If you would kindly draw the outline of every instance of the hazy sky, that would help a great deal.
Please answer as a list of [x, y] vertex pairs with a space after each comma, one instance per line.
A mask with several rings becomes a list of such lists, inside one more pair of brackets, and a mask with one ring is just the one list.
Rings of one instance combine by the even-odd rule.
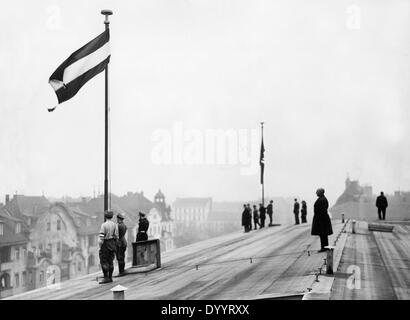
[[[216, 163], [177, 163], [174, 153], [183, 152], [191, 140], [180, 141], [175, 131], [182, 126], [183, 134], [195, 133], [194, 153], [202, 147], [199, 143], [209, 130], [230, 130], [234, 134], [259, 135], [259, 121], [265, 121], [266, 195], [312, 198], [317, 187], [324, 187], [331, 202], [343, 191], [346, 175], [372, 185], [376, 191], [410, 190], [409, 82], [410, 78], [410, 2], [405, 0], [379, 1], [292, 1], [218, 0], [28, 1], [3, 1], [0, 36], [0, 195], [18, 193], [29, 195], [63, 196], [92, 195], [94, 188], [103, 192], [104, 92], [104, 75], [100, 74], [84, 86], [76, 96], [49, 114], [46, 109], [55, 105], [58, 100], [47, 80], [57, 66], [74, 51], [103, 31], [104, 27], [100, 10], [106, 7], [114, 11], [111, 22], [110, 92], [111, 96], [112, 192], [122, 194], [129, 190], [143, 191], [150, 198], [160, 187], [170, 201], [178, 196], [211, 196], [217, 200], [253, 199], [260, 196], [259, 173], [244, 174], [247, 160]], [[157, 164], [152, 153], [164, 144], [167, 131], [171, 142], [172, 159], [164, 164]], [[256, 163], [259, 156], [259, 142], [244, 152]], [[202, 148], [204, 158], [213, 151]]]

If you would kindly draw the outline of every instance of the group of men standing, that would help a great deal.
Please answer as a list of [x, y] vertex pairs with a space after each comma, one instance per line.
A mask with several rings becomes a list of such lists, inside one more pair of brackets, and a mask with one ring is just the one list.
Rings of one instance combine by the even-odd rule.
[[258, 209], [256, 205], [253, 205], [253, 210], [249, 203], [243, 205], [244, 209], [242, 215], [242, 225], [244, 228], [244, 232], [248, 232], [252, 230], [252, 220], [254, 224], [254, 230], [256, 230], [258, 225], [260, 229], [261, 228], [265, 227], [266, 214], [268, 214], [270, 221], [268, 226], [272, 226], [273, 206], [273, 202], [272, 199], [266, 209], [261, 202]]
[[[118, 276], [122, 276], [125, 275], [125, 252], [127, 248], [127, 241], [125, 236], [127, 231], [127, 227], [124, 222], [124, 216], [121, 212], [117, 214], [117, 224], [112, 220], [114, 215], [112, 211], [106, 211], [104, 215], [105, 221], [101, 226], [99, 237], [99, 254], [100, 262], [104, 278], [99, 283], [101, 284], [113, 282], [112, 277], [114, 269], [114, 263], [115, 255], [117, 258], [119, 271]], [[139, 211], [139, 226], [136, 241], [143, 241], [148, 239], [147, 232], [149, 225], [148, 218], [147, 220], [144, 213]]]
[[301, 214], [301, 222], [303, 223], [307, 223], [307, 218], [306, 220], [307, 214], [307, 206], [306, 201], [302, 200], [302, 207], [300, 211], [300, 205], [296, 198], [294, 200], [294, 207], [293, 211], [295, 218], [295, 223], [296, 225], [300, 224], [299, 215], [299, 210]]

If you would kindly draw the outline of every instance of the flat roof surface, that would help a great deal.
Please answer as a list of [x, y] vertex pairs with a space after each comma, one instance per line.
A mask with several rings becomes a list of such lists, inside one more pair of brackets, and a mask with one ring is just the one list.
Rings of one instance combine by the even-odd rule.
[[[43, 288], [10, 297], [12, 299], [113, 299], [113, 293], [109, 290], [120, 284], [128, 289], [125, 293], [126, 299], [230, 299], [263, 299], [292, 297], [306, 293], [316, 279], [314, 274], [323, 263], [327, 253], [316, 253], [320, 246], [318, 237], [310, 235], [311, 224], [266, 227], [249, 233], [237, 232], [200, 242], [162, 254], [162, 268], [147, 272], [135, 273], [136, 269], [128, 269], [132, 273], [120, 278], [115, 278], [113, 283], [101, 285], [96, 281], [96, 273], [61, 283], [60, 288]], [[334, 235], [330, 236], [329, 242], [331, 245], [344, 226], [340, 220], [332, 220]], [[114, 274], [118, 271], [116, 264]]]

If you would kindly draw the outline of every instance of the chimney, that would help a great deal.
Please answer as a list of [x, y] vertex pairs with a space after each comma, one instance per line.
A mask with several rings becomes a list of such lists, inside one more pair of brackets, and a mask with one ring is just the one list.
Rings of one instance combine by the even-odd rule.
[[10, 196], [11, 195], [7, 194], [5, 196], [5, 204], [7, 205], [10, 200]]

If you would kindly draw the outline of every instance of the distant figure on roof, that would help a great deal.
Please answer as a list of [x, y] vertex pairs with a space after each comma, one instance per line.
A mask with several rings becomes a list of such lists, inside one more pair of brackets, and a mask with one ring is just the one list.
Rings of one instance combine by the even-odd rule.
[[254, 229], [257, 230], [257, 225], [261, 226], [259, 222], [259, 217], [258, 210], [256, 205], [253, 205], [253, 217], [254, 225]]
[[245, 233], [250, 231], [250, 227], [252, 222], [252, 217], [250, 212], [246, 204], [243, 205], [244, 209], [242, 213], [242, 226], [244, 227], [244, 231]]
[[385, 197], [383, 192], [382, 191], [378, 197], [377, 196], [376, 202], [376, 206], [378, 210], [378, 214], [379, 220], [385, 220], [386, 213], [386, 209], [388, 206], [388, 202], [386, 197]]
[[118, 276], [122, 276], [125, 275], [125, 252], [127, 248], [127, 241], [125, 237], [125, 235], [127, 231], [127, 227], [124, 223], [124, 216], [122, 213], [118, 213], [117, 216], [117, 221], [119, 237], [117, 245], [117, 258], [119, 270], [119, 272]]
[[272, 216], [273, 214], [273, 200], [270, 200], [270, 202], [268, 206], [267, 207], [267, 213], [269, 217], [270, 220], [269, 225], [270, 226], [274, 225], [273, 224]]
[[260, 228], [266, 227], [265, 226], [266, 212], [266, 208], [264, 207], [262, 203], [261, 202], [259, 209], [260, 224]]
[[306, 220], [307, 214], [307, 205], [305, 200], [302, 200], [301, 205], [302, 203], [301, 210], [301, 222], [303, 223], [307, 223], [307, 218]]
[[252, 209], [249, 203], [247, 204], [248, 216], [250, 216], [249, 221], [249, 229], [251, 232], [252, 228]]
[[293, 212], [295, 216], [295, 225], [296, 225], [300, 224], [299, 217], [299, 213], [300, 205], [295, 197], [294, 201], [294, 205]]
[[147, 218], [146, 219], [146, 214], [142, 212], [139, 212], [139, 221], [137, 237], [136, 236], [136, 241], [144, 241], [148, 240], [148, 236], [147, 232], [149, 227], [149, 222]]
[[113, 215], [113, 211], [106, 211], [104, 215], [106, 220], [101, 226], [98, 243], [100, 248], [99, 255], [101, 266], [103, 272], [104, 278], [99, 284], [109, 283], [113, 281], [112, 276], [114, 269], [114, 260], [116, 252], [117, 247], [118, 233], [118, 228], [116, 224], [112, 221]]
[[328, 214], [328, 208], [329, 206], [328, 201], [324, 195], [325, 191], [323, 188], [319, 188], [316, 192], [318, 198], [314, 205], [314, 214], [312, 223], [312, 227], [311, 234], [314, 235], [320, 236], [321, 248], [319, 252], [327, 251], [326, 246], [328, 246], [328, 236], [334, 233], [333, 232], [330, 218]]

